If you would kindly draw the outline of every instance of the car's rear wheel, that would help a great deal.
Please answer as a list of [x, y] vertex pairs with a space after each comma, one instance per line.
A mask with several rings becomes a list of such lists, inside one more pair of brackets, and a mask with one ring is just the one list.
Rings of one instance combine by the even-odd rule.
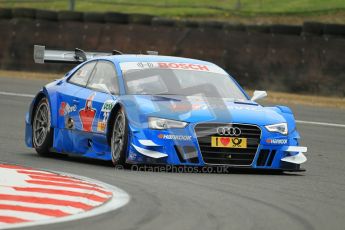
[[123, 111], [119, 110], [115, 116], [113, 126], [111, 140], [111, 153], [112, 161], [115, 166], [120, 165], [125, 166], [126, 162], [126, 155], [128, 147], [128, 128], [127, 119]]
[[42, 98], [38, 104], [34, 111], [33, 121], [32, 124], [32, 139], [33, 145], [36, 151], [39, 155], [46, 156], [50, 155], [50, 148], [52, 147], [53, 137], [53, 133], [51, 127], [51, 122], [50, 109], [48, 101], [46, 98]]

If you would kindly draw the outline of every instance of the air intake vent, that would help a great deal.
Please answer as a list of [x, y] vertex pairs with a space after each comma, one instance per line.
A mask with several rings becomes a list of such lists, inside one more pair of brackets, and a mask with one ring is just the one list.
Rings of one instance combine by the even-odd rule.
[[272, 150], [269, 157], [267, 164], [267, 166], [271, 166], [276, 153], [276, 150]]
[[199, 163], [198, 154], [196, 149], [192, 146], [183, 146], [183, 147], [175, 145], [174, 147], [176, 152], [177, 152], [178, 157], [181, 163]]
[[257, 160], [257, 166], [271, 166], [273, 161], [276, 154], [276, 150], [273, 150], [271, 151], [267, 149], [262, 149], [259, 154], [259, 156]]
[[264, 149], [260, 151], [259, 156], [257, 160], [257, 166], [265, 166], [265, 164], [269, 155], [269, 150], [266, 150]]

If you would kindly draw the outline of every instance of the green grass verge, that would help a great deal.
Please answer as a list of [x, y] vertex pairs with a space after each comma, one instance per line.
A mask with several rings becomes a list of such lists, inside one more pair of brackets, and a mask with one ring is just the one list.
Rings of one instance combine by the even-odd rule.
[[[153, 0], [75, 0], [76, 4], [74, 8], [78, 11], [91, 11], [102, 12], [111, 11], [129, 13], [140, 13], [166, 17], [188, 17], [226, 19], [236, 19], [240, 21], [248, 19], [260, 24], [260, 19], [273, 23], [280, 22], [281, 18], [286, 18], [287, 23], [291, 22], [295, 24], [308, 20], [326, 22], [345, 23], [345, 0], [247, 0]], [[69, 0], [48, 0], [44, 1], [16, 0], [0, 0], [0, 7], [25, 7], [55, 10], [68, 10], [69, 6]]]

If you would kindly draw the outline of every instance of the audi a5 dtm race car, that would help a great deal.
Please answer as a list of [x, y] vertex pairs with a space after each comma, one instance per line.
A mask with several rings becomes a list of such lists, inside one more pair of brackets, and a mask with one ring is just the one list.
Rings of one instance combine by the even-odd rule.
[[267, 95], [265, 91], [255, 91], [253, 97], [249, 97], [233, 78], [221, 68], [212, 63], [193, 59], [154, 55], [126, 55], [116, 51], [112, 53], [86, 52], [79, 49], [72, 51], [46, 50], [44, 46], [35, 46], [34, 58], [37, 63], [52, 62], [79, 63], [62, 78], [46, 85], [37, 94], [33, 100], [26, 116], [26, 146], [33, 147], [41, 155], [64, 153], [81, 155], [86, 157], [112, 161], [115, 165], [124, 164], [160, 164], [194, 166], [225, 165], [225, 166], [296, 171], [300, 170], [300, 164], [306, 161], [304, 153], [308, 148], [299, 146], [300, 138], [292, 111], [286, 106], [264, 107], [255, 101]]

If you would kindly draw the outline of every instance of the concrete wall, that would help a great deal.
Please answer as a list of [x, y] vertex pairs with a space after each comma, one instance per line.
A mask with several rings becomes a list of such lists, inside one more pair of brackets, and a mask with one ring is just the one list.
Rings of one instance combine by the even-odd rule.
[[39, 11], [17, 10], [17, 12], [2, 9], [0, 13], [0, 69], [46, 71], [64, 71], [72, 67], [60, 64], [49, 64], [41, 65], [33, 63], [33, 44], [41, 44], [51, 48], [68, 49], [72, 50], [76, 47], [86, 50], [110, 51], [115, 49], [130, 53], [136, 53], [148, 50], [157, 50], [161, 54], [189, 57], [212, 61], [223, 67], [230, 73], [243, 85], [250, 88], [316, 94], [345, 96], [345, 26], [325, 25], [314, 23], [306, 23], [303, 27], [278, 25], [268, 26], [243, 26], [213, 22], [198, 23], [193, 21], [177, 21], [153, 18], [149, 16], [114, 14], [83, 14], [79, 13]]

